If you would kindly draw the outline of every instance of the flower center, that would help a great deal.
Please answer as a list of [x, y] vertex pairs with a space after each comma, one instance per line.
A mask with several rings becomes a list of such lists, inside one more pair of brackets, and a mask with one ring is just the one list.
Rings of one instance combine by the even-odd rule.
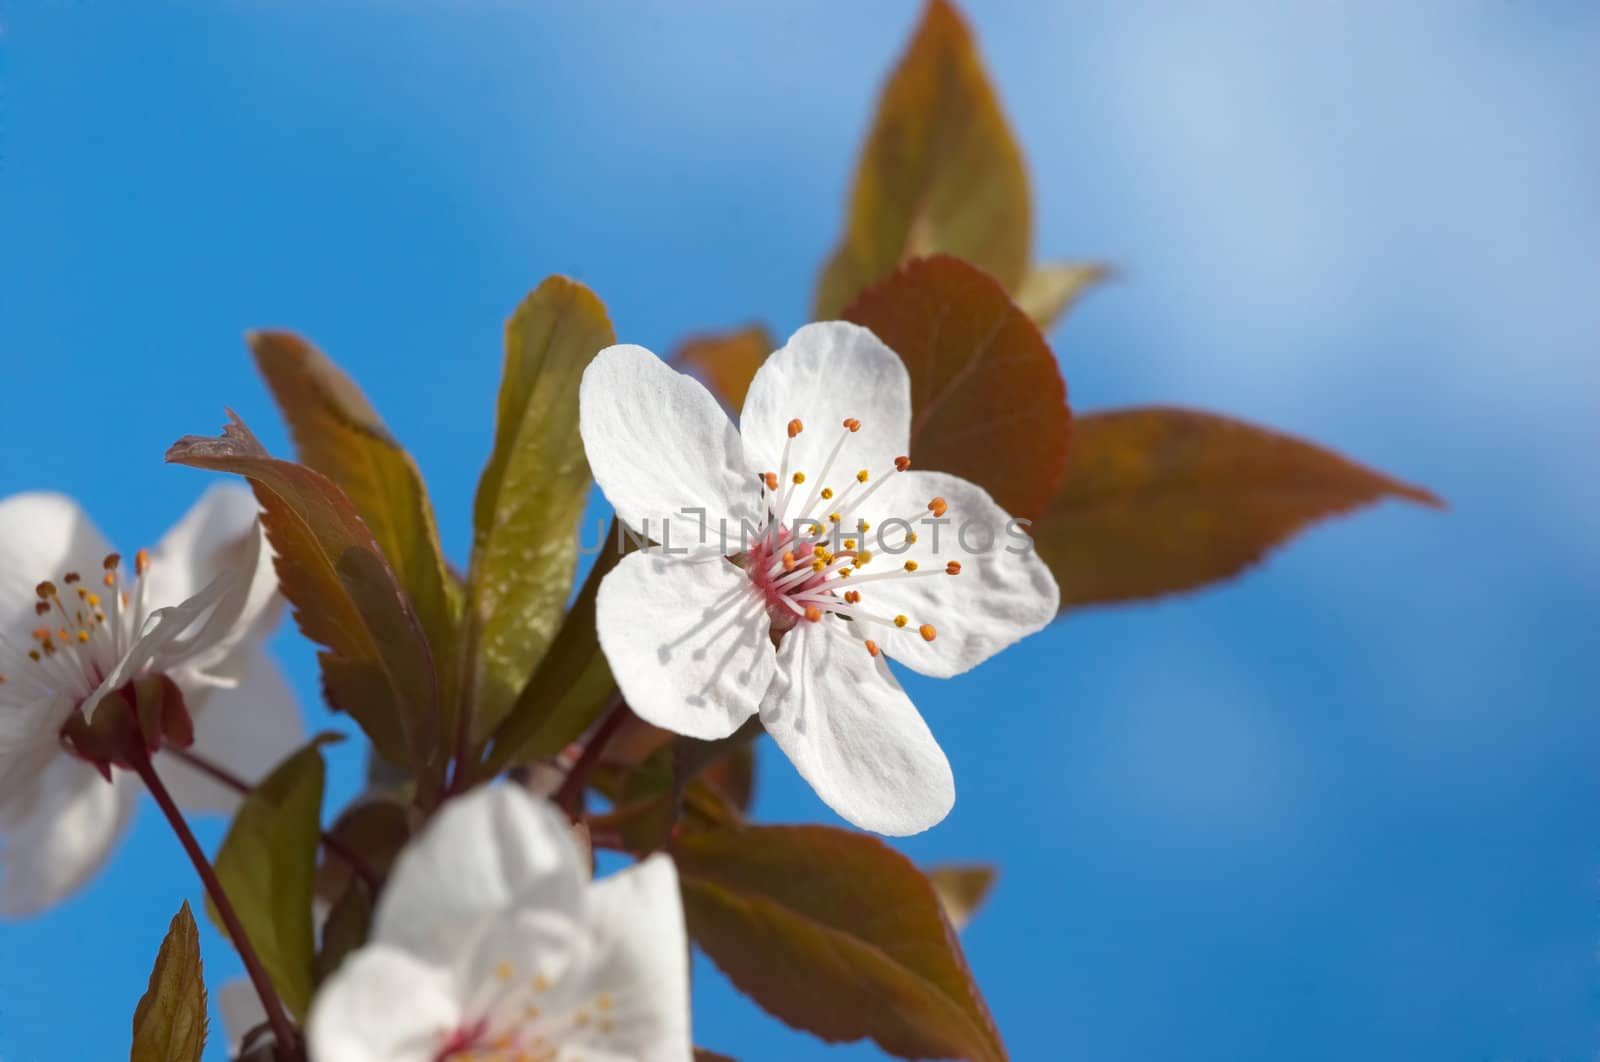
[[[913, 525], [930, 514], [941, 519], [949, 511], [945, 499], [936, 497], [915, 513], [895, 514], [875, 525], [864, 518], [865, 506], [885, 481], [911, 468], [909, 458], [901, 456], [878, 474], [865, 467], [851, 473], [838, 493], [828, 483], [842, 453], [862, 425], [857, 418], [845, 418], [840, 436], [816, 475], [790, 465], [793, 440], [805, 430], [799, 418], [789, 421], [780, 471], [761, 474], [765, 519], [749, 549], [731, 559], [744, 569], [766, 606], [776, 635], [805, 622], [819, 623], [830, 617], [864, 626], [879, 625], [889, 632], [914, 630], [927, 642], [935, 639], [937, 630], [927, 622], [914, 623], [906, 614], [882, 615], [863, 604], [863, 586], [890, 580], [958, 575], [962, 566], [956, 561], [922, 570], [916, 560], [904, 560], [897, 569], [884, 565], [868, 574], [865, 570], [880, 552], [899, 556], [918, 541]], [[874, 656], [880, 651], [876, 641], [863, 637], [866, 648]]]
[[19, 694], [31, 699], [65, 692], [80, 700], [88, 697], [115, 667], [118, 660], [130, 649], [148, 611], [144, 594], [149, 555], [141, 549], [136, 556], [133, 581], [124, 581], [121, 556], [114, 553], [104, 558], [99, 579], [92, 582], [73, 570], [60, 576], [60, 585], [48, 579], [37, 584], [32, 608], [36, 625], [25, 638], [0, 630], [0, 689], [13, 685]]
[[435, 1062], [555, 1062], [564, 1046], [582, 1040], [600, 1047], [615, 1030], [615, 1001], [611, 995], [601, 991], [575, 1007], [561, 985], [545, 974], [522, 974], [511, 962], [499, 962], [480, 1007], [474, 1008], [480, 1016], [450, 1033], [435, 1053]]

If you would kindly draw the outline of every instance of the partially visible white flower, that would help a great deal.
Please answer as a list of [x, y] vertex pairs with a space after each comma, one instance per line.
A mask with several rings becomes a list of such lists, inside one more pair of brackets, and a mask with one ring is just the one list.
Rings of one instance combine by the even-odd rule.
[[[119, 557], [74, 501], [58, 494], [26, 493], [0, 500], [0, 916], [21, 916], [49, 907], [79, 888], [104, 862], [131, 816], [139, 786], [137, 778], [119, 770], [107, 783], [98, 770], [63, 747], [61, 730], [76, 713], [87, 718], [105, 695], [140, 677], [163, 673], [179, 687], [195, 723], [195, 752], [251, 781], [299, 743], [301, 727], [293, 697], [275, 663], [261, 649], [281, 610], [270, 555], [263, 547], [252, 494], [231, 484], [213, 487], [152, 551]], [[226, 811], [237, 796], [165, 753], [157, 753], [154, 761], [179, 803], [191, 811]]]
[[370, 941], [344, 962], [315, 997], [307, 1027], [312, 1058], [319, 1062], [460, 1062], [496, 1058], [562, 1062], [687, 1062], [690, 1058], [687, 946], [675, 869], [663, 854], [593, 884], [565, 819], [553, 806], [508, 785], [478, 790], [449, 803], [401, 855], [377, 906]]
[[952, 475], [910, 469], [911, 383], [902, 360], [866, 328], [840, 321], [804, 326], [757, 370], [736, 427], [701, 385], [636, 345], [603, 349], [585, 371], [580, 392], [580, 429], [594, 477], [624, 523], [663, 546], [629, 554], [605, 578], [596, 597], [598, 638], [629, 707], [655, 726], [704, 740], [727, 737], [754, 713], [822, 799], [852, 824], [887, 834], [917, 833], [942, 819], [955, 801], [948, 759], [886, 665], [886, 656], [935, 678], [960, 674], [1051, 621], [1058, 611], [1059, 588], [1024, 532], [980, 487]]

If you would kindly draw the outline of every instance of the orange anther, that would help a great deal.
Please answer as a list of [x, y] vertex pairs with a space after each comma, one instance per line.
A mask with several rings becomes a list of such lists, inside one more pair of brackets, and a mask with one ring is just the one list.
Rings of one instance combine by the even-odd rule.
[[796, 418], [789, 421], [787, 427], [788, 437], [792, 438], [803, 432], [803, 424], [800, 419]]
[[822, 614], [819, 608], [815, 606], [807, 606], [804, 613], [805, 617], [808, 621], [815, 622], [819, 621]]
[[865, 641], [865, 645], [870, 655], [874, 657], [878, 656], [880, 651], [878, 645], [871, 639]]
[[936, 517], [940, 517], [944, 516], [948, 509], [948, 504], [944, 498], [940, 497], [935, 497], [929, 502], [927, 507]]
[[946, 570], [947, 574], [952, 575], [958, 575], [962, 571], [960, 561], [951, 561], [947, 563]]
[[861, 599], [861, 595], [859, 591], [855, 590], [845, 591], [844, 597], [846, 602], [852, 604], [858, 604]]
[[782, 566], [785, 571], [791, 571], [796, 565], [795, 555], [791, 550], [783, 554], [781, 560]]
[[149, 569], [149, 555], [146, 549], [141, 549], [137, 551], [135, 559], [135, 569], [137, 575], [141, 576]]
[[925, 641], [932, 642], [936, 636], [936, 630], [931, 624], [924, 624], [919, 629], [919, 633]]
[[769, 472], [764, 474], [763, 479], [768, 490], [776, 491], [778, 484], [778, 478], [776, 473]]
[[900, 456], [895, 458], [894, 463], [896, 470], [902, 472], [908, 470], [911, 464], [910, 460], [908, 456]]
[[843, 422], [843, 426], [849, 431], [853, 433], [859, 431], [862, 422], [858, 419], [852, 418], [846, 418]]

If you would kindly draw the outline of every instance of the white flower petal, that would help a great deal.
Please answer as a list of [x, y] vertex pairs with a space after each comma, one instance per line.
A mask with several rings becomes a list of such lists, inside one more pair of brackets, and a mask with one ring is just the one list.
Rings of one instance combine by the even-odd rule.
[[452, 974], [402, 950], [374, 943], [351, 955], [323, 985], [313, 1001], [307, 1027], [311, 1057], [321, 1062], [434, 1062], [442, 1045], [461, 1023], [463, 1015]]
[[[900, 358], [866, 327], [834, 320], [804, 325], [758, 369], [747, 394], [739, 422], [746, 458], [755, 473], [780, 472], [789, 421], [798, 417], [804, 429], [790, 444], [789, 472], [803, 471], [809, 485], [843, 488], [863, 466], [874, 476], [883, 473], [896, 457], [908, 454], [911, 417], [910, 378]], [[842, 425], [847, 417], [861, 421], [861, 427], [845, 443], [823, 483], [823, 466], [844, 432]]]
[[[64, 755], [59, 730], [67, 722], [75, 708], [73, 696], [68, 692], [57, 692], [31, 699], [0, 699], [0, 818], [14, 802], [30, 799], [39, 778], [55, 758]], [[19, 682], [6, 685], [19, 688], [24, 684]]]
[[816, 623], [802, 623], [784, 636], [778, 652], [778, 673], [760, 711], [763, 724], [818, 796], [842, 817], [861, 828], [889, 835], [906, 835], [923, 831], [942, 820], [954, 804], [954, 781], [948, 761], [919, 713], [891, 674], [882, 656], [872, 656], [863, 644], [839, 632], [840, 621], [831, 619]]
[[[586, 369], [580, 387], [580, 431], [594, 478], [625, 524], [674, 549], [688, 549], [699, 555], [723, 552], [719, 521], [726, 520], [736, 537], [742, 520], [755, 520], [760, 487], [746, 464], [737, 430], [712, 396], [698, 381], [671, 368], [643, 347], [618, 344], [601, 351]], [[684, 509], [702, 509], [702, 515], [685, 514]]]
[[245, 1036], [253, 1030], [267, 1022], [267, 1015], [258, 995], [248, 978], [241, 977], [228, 980], [217, 989], [215, 996], [217, 1005], [221, 1015], [230, 1058], [238, 1056]]
[[[247, 533], [257, 528], [258, 505], [252, 492], [241, 484], [224, 481], [211, 485], [149, 553], [150, 568], [144, 577], [150, 607], [160, 607], [188, 600], [223, 574], [238, 567]], [[259, 559], [270, 575], [271, 555]]]
[[688, 947], [675, 867], [669, 857], [658, 854], [595, 884], [591, 891], [590, 924], [598, 942], [596, 962], [589, 972], [589, 994], [607, 996], [606, 1024], [590, 1023], [577, 1032], [573, 1055], [668, 1062], [688, 1062], [691, 1058]]
[[0, 813], [0, 917], [20, 917], [38, 913], [77, 891], [105, 862], [130, 819], [137, 802], [138, 782], [130, 775], [118, 771], [109, 783], [85, 762], [58, 752], [27, 792], [7, 801]]
[[65, 495], [31, 491], [0, 500], [0, 632], [15, 640], [19, 632], [24, 636], [34, 625], [35, 587], [43, 580], [59, 580], [68, 570], [98, 576], [103, 560], [113, 549], [77, 503]]
[[482, 788], [450, 801], [401, 854], [376, 910], [372, 940], [410, 950], [440, 963], [452, 961], [460, 953], [462, 942], [499, 913], [519, 906], [548, 911], [578, 922], [583, 914], [588, 873], [564, 818], [555, 808], [508, 785]]
[[[259, 649], [238, 662], [237, 686], [212, 689], [188, 698], [195, 725], [194, 751], [209, 761], [254, 784], [304, 742], [304, 728], [294, 694], [275, 659]], [[154, 764], [178, 804], [191, 813], [232, 814], [241, 799], [235, 791], [168, 753], [157, 753]]]
[[666, 730], [705, 740], [727, 737], [756, 711], [774, 673], [775, 662], [769, 636], [770, 622], [763, 602], [744, 573], [721, 557], [692, 561], [666, 557], [655, 551], [640, 551], [625, 556], [603, 580], [596, 599], [598, 638], [626, 702], [642, 719]]
[[[876, 555], [862, 575], [895, 570], [911, 559], [919, 564], [917, 577], [848, 584], [862, 593], [862, 609], [879, 616], [907, 615], [909, 622], [904, 630], [874, 626], [871, 635], [891, 657], [922, 673], [945, 678], [964, 672], [1053, 621], [1059, 608], [1059, 586], [1025, 534], [980, 486], [948, 474], [913, 470], [892, 476], [870, 500], [868, 544]], [[886, 526], [883, 519], [913, 517], [917, 542], [900, 554], [883, 549], [898, 543], [903, 529]], [[943, 523], [933, 523], [925, 505], [934, 497], [943, 497], [949, 506]], [[923, 623], [936, 627], [936, 640], [927, 642], [916, 632]], [[919, 573], [942, 573], [951, 560], [962, 565], [958, 576]]]

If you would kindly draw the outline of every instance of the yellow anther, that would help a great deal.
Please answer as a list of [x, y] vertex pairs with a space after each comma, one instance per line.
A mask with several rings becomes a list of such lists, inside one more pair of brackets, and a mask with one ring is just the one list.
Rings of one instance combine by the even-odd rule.
[[533, 980], [533, 987], [536, 992], [545, 992], [550, 990], [552, 983], [549, 977], [542, 973], [535, 976]]
[[869, 551], [865, 550], [861, 550], [856, 553], [855, 561], [856, 567], [863, 567], [873, 559], [873, 554]]
[[924, 624], [919, 628], [919, 632], [924, 641], [932, 642], [936, 636], [936, 630], [931, 624]]
[[837, 575], [841, 578], [847, 578], [852, 574], [852, 569], [848, 567], [845, 567], [838, 570]]
[[502, 960], [497, 965], [495, 969], [495, 974], [496, 978], [502, 981], [508, 981], [514, 976], [514, 970], [510, 962]]
[[915, 544], [917, 541], [917, 535], [913, 532], [909, 531], [906, 532], [905, 541], [908, 544]]
[[908, 560], [904, 562], [903, 568], [907, 572], [914, 572], [918, 570], [918, 563], [914, 560]]
[[820, 497], [824, 500], [830, 500], [835, 495], [831, 488], [824, 488], [820, 493]]
[[79, 630], [77, 633], [77, 641], [81, 644], [87, 643], [90, 639], [88, 630]]
[[903, 628], [909, 623], [909, 618], [903, 614], [895, 616], [893, 621], [896, 627]]
[[100, 599], [97, 594], [87, 593], [85, 599], [86, 603], [91, 607], [98, 607], [100, 603]]
[[[595, 1004], [598, 1010], [603, 1011], [610, 1011], [613, 1007], [613, 1001], [609, 994], [601, 993], [596, 997]], [[794, 421], [793, 424], [798, 424], [798, 421]]]
[[853, 550], [856, 546], [856, 539], [843, 539], [843, 547], [848, 550]]
[[864, 520], [859, 522], [859, 531], [864, 534], [871, 529], [871, 524]]
[[834, 523], [838, 523], [841, 521], [842, 517], [840, 513], [834, 512], [836, 513], [830, 513], [828, 517], [829, 522]]
[[820, 556], [811, 562], [811, 569], [815, 572], [820, 573], [827, 567], [827, 563]]
[[796, 564], [795, 555], [793, 551], [787, 551], [782, 555], [781, 562], [782, 566], [785, 571], [792, 571]]
[[798, 485], [805, 483], [805, 476], [803, 472], [798, 471], [793, 474], [792, 479], [793, 484]]
[[856, 478], [858, 482], [865, 483], [869, 480], [869, 471], [866, 469], [860, 469], [856, 474]]
[[787, 427], [788, 438], [792, 438], [803, 432], [803, 424], [800, 419], [796, 418], [789, 421]]

